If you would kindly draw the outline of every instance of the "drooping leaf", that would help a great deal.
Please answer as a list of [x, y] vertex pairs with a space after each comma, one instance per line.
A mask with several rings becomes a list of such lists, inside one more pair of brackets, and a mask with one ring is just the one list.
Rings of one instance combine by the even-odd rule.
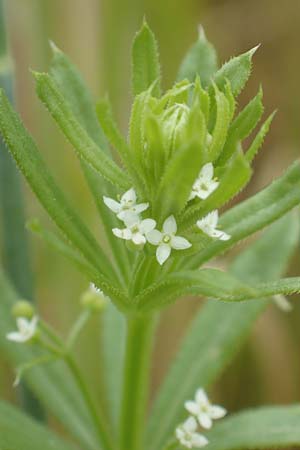
[[53, 220], [61, 230], [66, 237], [84, 256], [89, 262], [109, 277], [113, 276], [113, 271], [110, 263], [94, 238], [75, 212], [68, 204], [62, 192], [57, 185], [48, 170], [33, 140], [23, 125], [17, 114], [12, 108], [3, 91], [0, 91], [0, 130], [5, 141], [17, 164], [41, 203]]
[[20, 411], [15, 407], [6, 403], [2, 402], [0, 404], [0, 448], [4, 450], [42, 450], [68, 450], [75, 449], [74, 446], [64, 441], [45, 427], [39, 424]]
[[235, 97], [241, 92], [247, 81], [250, 75], [252, 66], [252, 58], [258, 47], [254, 47], [254, 48], [245, 53], [231, 59], [222, 66], [217, 72], [213, 78], [218, 87], [221, 89], [225, 86], [227, 80], [229, 81], [232, 89], [232, 91]]
[[[155, 450], [162, 447], [173, 434], [175, 428], [184, 417], [184, 402], [188, 399], [193, 398], [196, 389], [201, 386], [206, 387], [210, 386], [231, 361], [244, 342], [254, 321], [264, 310], [268, 302], [259, 300], [251, 302], [232, 304], [210, 301], [200, 310], [189, 327], [174, 361], [158, 393], [153, 405], [148, 428], [147, 441], [149, 450]], [[238, 256], [229, 271], [244, 282], [253, 284], [259, 282], [277, 279], [285, 270], [287, 264], [299, 240], [299, 220], [298, 215], [290, 214], [274, 224], [250, 247]], [[164, 414], [167, 409], [169, 414]]]
[[71, 108], [52, 76], [45, 73], [34, 73], [36, 81], [36, 88], [38, 96], [45, 105], [66, 137], [72, 145], [80, 158], [87, 162], [96, 171], [108, 181], [122, 189], [128, 189], [131, 184], [127, 174], [118, 167], [113, 161], [102, 149], [98, 147], [78, 121], [73, 113]]
[[230, 416], [214, 426], [212, 430], [207, 433], [209, 443], [206, 450], [249, 450], [262, 449], [296, 447], [300, 446], [300, 405], [297, 404], [288, 406], [263, 407], [245, 411]]
[[299, 188], [300, 190], [300, 163], [297, 161], [287, 169], [286, 173], [274, 181], [267, 187], [252, 197], [242, 202], [225, 213], [220, 219], [219, 226], [231, 235], [231, 239], [227, 241], [215, 241], [197, 255], [184, 262], [185, 269], [189, 268], [198, 267], [216, 255], [222, 253], [237, 242], [243, 239], [268, 225], [282, 216], [292, 209], [300, 203]]
[[136, 35], [133, 43], [132, 52], [132, 82], [133, 94], [137, 95], [148, 89], [152, 83], [158, 80], [153, 91], [154, 96], [160, 96], [160, 67], [157, 43], [154, 35], [145, 20], [140, 30]]
[[217, 70], [218, 66], [216, 49], [214, 47], [207, 39], [203, 27], [199, 28], [198, 38], [195, 44], [190, 49], [184, 59], [179, 69], [178, 80], [188, 79], [192, 82], [194, 81], [197, 75], [200, 77], [202, 85], [206, 87], [214, 74]]

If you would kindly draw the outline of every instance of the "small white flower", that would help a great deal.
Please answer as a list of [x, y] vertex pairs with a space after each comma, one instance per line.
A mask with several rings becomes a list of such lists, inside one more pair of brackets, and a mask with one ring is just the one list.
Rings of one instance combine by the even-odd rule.
[[170, 255], [172, 249], [183, 250], [191, 247], [192, 244], [186, 239], [180, 236], [176, 236], [177, 226], [176, 221], [173, 215], [170, 215], [164, 222], [163, 227], [163, 231], [161, 232], [155, 229], [147, 233], [146, 237], [148, 241], [153, 245], [158, 246], [156, 253], [157, 260], [161, 266], [167, 259]]
[[188, 412], [194, 416], [195, 416], [199, 423], [203, 428], [207, 429], [211, 428], [213, 420], [221, 418], [226, 415], [226, 409], [220, 406], [211, 404], [204, 390], [199, 388], [196, 392], [195, 399], [194, 401], [189, 401], [185, 402], [185, 407]]
[[156, 221], [152, 219], [147, 219], [141, 220], [133, 216], [127, 217], [125, 224], [127, 228], [121, 229], [115, 228], [112, 230], [115, 236], [119, 237], [119, 238], [127, 240], [131, 240], [135, 245], [141, 245], [146, 243], [146, 236], [145, 238], [146, 233], [150, 232], [154, 229], [156, 225]]
[[114, 212], [120, 220], [124, 221], [128, 220], [132, 217], [138, 218], [138, 215], [149, 207], [149, 203], [136, 204], [136, 191], [132, 188], [125, 192], [122, 196], [119, 202], [111, 198], [104, 196], [103, 197], [104, 202], [108, 208]]
[[37, 324], [38, 320], [37, 316], [35, 316], [30, 320], [26, 319], [28, 318], [20, 317], [16, 319], [18, 331], [11, 332], [6, 335], [6, 338], [11, 341], [22, 343], [26, 342], [32, 339], [34, 336], [36, 332]]
[[208, 214], [203, 218], [197, 221], [196, 226], [206, 234], [211, 237], [220, 239], [225, 241], [230, 239], [231, 237], [230, 235], [223, 231], [217, 229], [218, 219], [219, 219], [218, 212], [216, 209]]
[[189, 417], [184, 423], [177, 427], [175, 433], [177, 438], [181, 445], [187, 448], [199, 448], [203, 447], [209, 443], [205, 436], [197, 432], [196, 433], [197, 427], [197, 423], [194, 417]]
[[190, 200], [195, 199], [193, 198], [198, 197], [201, 199], [205, 199], [219, 186], [219, 182], [213, 178], [214, 172], [214, 168], [212, 163], [206, 163], [202, 168], [196, 180], [193, 185], [191, 193], [189, 199]]

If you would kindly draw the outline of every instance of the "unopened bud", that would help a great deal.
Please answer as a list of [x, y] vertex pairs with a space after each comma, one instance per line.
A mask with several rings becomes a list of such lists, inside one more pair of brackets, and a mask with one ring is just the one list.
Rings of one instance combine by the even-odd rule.
[[80, 303], [83, 308], [86, 308], [91, 310], [95, 312], [99, 312], [105, 309], [106, 305], [107, 305], [109, 300], [107, 296], [99, 289], [93, 284], [91, 284], [88, 290], [87, 290], [82, 294], [80, 299]]
[[32, 319], [35, 315], [36, 314], [35, 310], [33, 306], [29, 301], [23, 300], [19, 300], [12, 308], [12, 315], [16, 318], [21, 317], [29, 319]]

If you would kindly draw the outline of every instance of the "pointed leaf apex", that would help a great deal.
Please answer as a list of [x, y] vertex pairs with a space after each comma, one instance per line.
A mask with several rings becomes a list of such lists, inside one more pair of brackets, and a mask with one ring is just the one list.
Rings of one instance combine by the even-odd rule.
[[199, 24], [198, 29], [198, 37], [199, 41], [203, 41], [205, 42], [207, 41], [206, 34], [204, 28], [201, 24]]
[[54, 42], [55, 41], [49, 40], [49, 45], [53, 54], [58, 53], [62, 53], [62, 52], [57, 46]]
[[261, 43], [259, 44], [248, 51], [248, 53], [252, 59], [253, 56], [259, 48], [261, 45]]

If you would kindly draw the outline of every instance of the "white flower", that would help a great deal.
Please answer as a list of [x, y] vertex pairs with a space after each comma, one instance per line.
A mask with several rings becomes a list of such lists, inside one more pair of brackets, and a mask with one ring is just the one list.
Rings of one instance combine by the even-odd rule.
[[122, 196], [119, 202], [111, 198], [104, 196], [103, 197], [104, 202], [108, 208], [114, 212], [120, 220], [125, 221], [131, 218], [133, 215], [136, 219], [140, 213], [144, 211], [149, 207], [149, 203], [136, 204], [136, 191], [132, 188], [125, 192]]
[[189, 417], [184, 423], [177, 427], [175, 433], [177, 438], [181, 445], [188, 448], [199, 448], [203, 447], [209, 443], [206, 437], [201, 434], [196, 432], [197, 428], [197, 423], [194, 417]]
[[22, 343], [26, 342], [32, 339], [34, 336], [36, 332], [37, 324], [38, 320], [37, 316], [35, 316], [30, 320], [26, 319], [28, 318], [20, 317], [16, 319], [18, 331], [11, 332], [6, 335], [6, 338], [11, 341]]
[[224, 241], [228, 240], [232, 237], [223, 231], [217, 229], [218, 219], [219, 219], [217, 210], [214, 210], [205, 216], [204, 218], [197, 221], [197, 227], [210, 237], [217, 238]]
[[192, 244], [186, 239], [180, 236], [176, 236], [177, 226], [176, 221], [173, 215], [170, 215], [165, 221], [163, 225], [163, 231], [161, 232], [155, 229], [147, 233], [146, 237], [149, 242], [154, 245], [158, 246], [156, 253], [157, 260], [161, 266], [167, 259], [170, 255], [172, 248], [178, 250], [183, 250], [189, 248]]
[[190, 200], [195, 199], [193, 198], [198, 197], [201, 199], [205, 199], [219, 186], [219, 182], [213, 178], [214, 170], [212, 163], [206, 163], [202, 168], [196, 180], [193, 185], [191, 193], [189, 199]]
[[189, 401], [185, 402], [185, 407], [187, 411], [191, 414], [196, 417], [199, 423], [203, 428], [207, 429], [211, 428], [213, 420], [221, 418], [226, 415], [226, 411], [223, 407], [216, 405], [212, 405], [209, 400], [204, 390], [199, 388], [196, 393], [194, 401]]
[[147, 219], [141, 220], [134, 216], [127, 217], [125, 224], [127, 228], [121, 229], [115, 228], [112, 230], [115, 236], [119, 237], [119, 238], [127, 240], [131, 240], [135, 245], [141, 245], [146, 243], [146, 239], [145, 234], [152, 231], [156, 225], [156, 221], [152, 219]]

